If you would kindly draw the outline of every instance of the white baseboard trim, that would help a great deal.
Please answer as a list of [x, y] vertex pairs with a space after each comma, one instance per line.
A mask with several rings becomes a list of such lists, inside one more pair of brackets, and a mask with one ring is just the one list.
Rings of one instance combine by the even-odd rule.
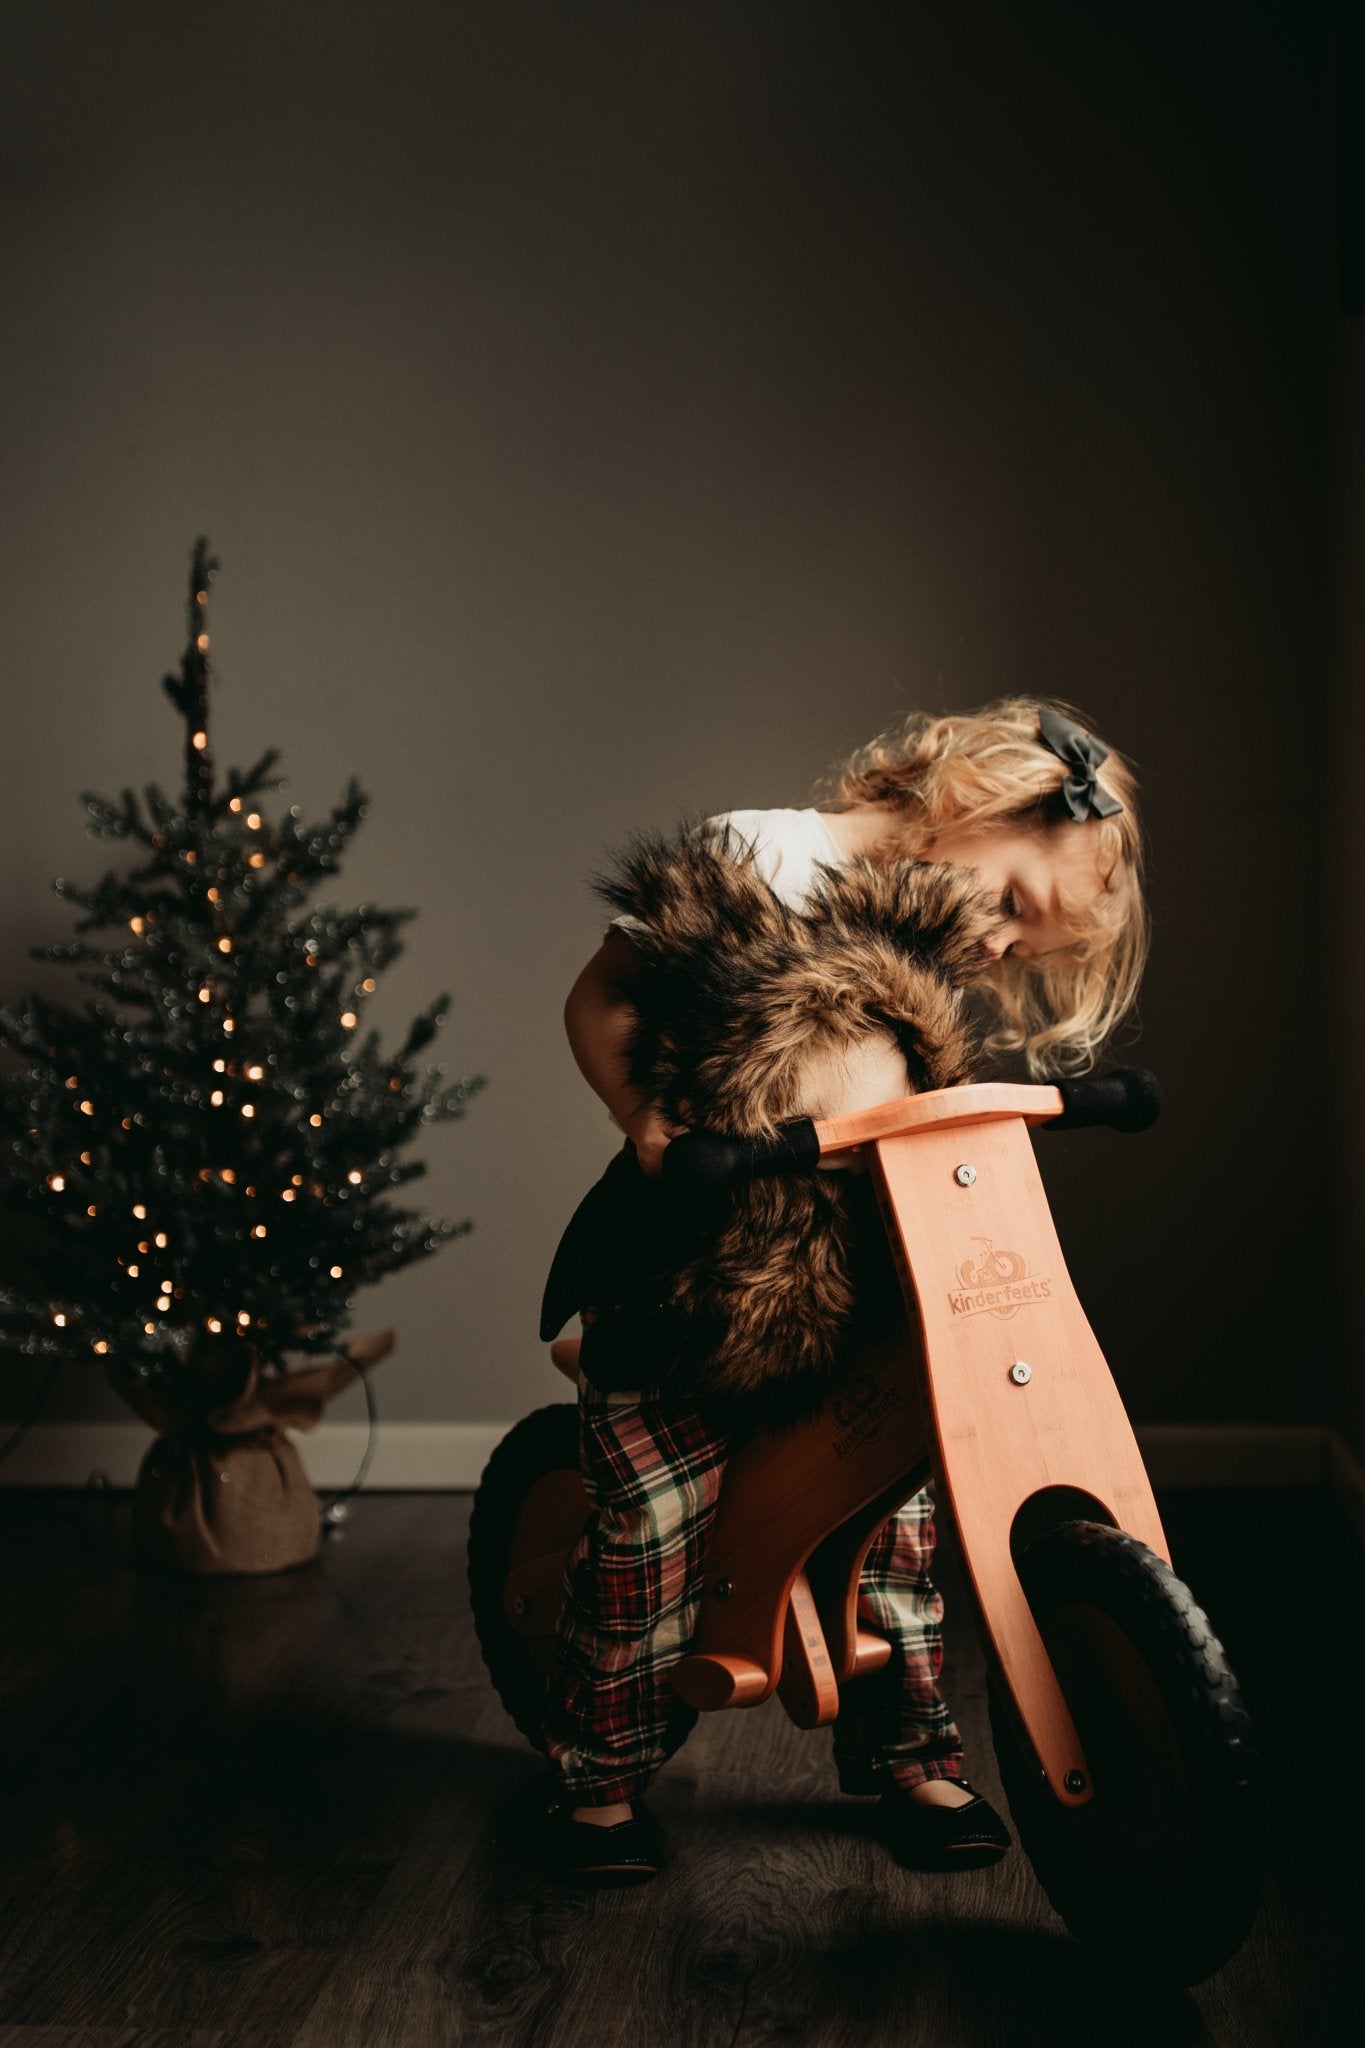
[[[1143, 1425], [1136, 1431], [1153, 1483], [1160, 1487], [1328, 1487], [1365, 1541], [1365, 1473], [1341, 1437], [1325, 1426]], [[32, 1428], [0, 1466], [0, 1485], [16, 1487], [80, 1487], [92, 1473], [104, 1473], [116, 1489], [133, 1486], [142, 1457], [153, 1437], [145, 1424], [129, 1422], [42, 1424]], [[365, 1487], [378, 1491], [472, 1491], [491, 1452], [510, 1423], [381, 1423]], [[367, 1427], [363, 1422], [331, 1422], [294, 1437], [312, 1484], [323, 1490], [348, 1486], [354, 1478], [365, 1450]]]
[[[0, 1485], [27, 1487], [80, 1487], [95, 1473], [104, 1473], [114, 1488], [130, 1488], [136, 1481], [139, 1465], [154, 1436], [144, 1424], [131, 1422], [49, 1424], [33, 1427], [0, 1466]], [[365, 1481], [366, 1490], [411, 1491], [465, 1491], [476, 1487], [489, 1454], [510, 1425], [506, 1423], [383, 1423], [377, 1429], [374, 1456]], [[324, 1491], [351, 1485], [364, 1455], [368, 1430], [364, 1422], [330, 1422], [310, 1432], [291, 1432], [311, 1483]]]

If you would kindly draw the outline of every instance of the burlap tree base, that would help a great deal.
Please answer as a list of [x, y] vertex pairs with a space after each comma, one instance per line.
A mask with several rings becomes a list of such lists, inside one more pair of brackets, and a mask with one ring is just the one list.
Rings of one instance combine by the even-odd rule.
[[169, 1398], [160, 1387], [125, 1369], [108, 1375], [117, 1391], [159, 1434], [142, 1460], [133, 1503], [133, 1542], [138, 1562], [152, 1569], [208, 1575], [262, 1575], [309, 1563], [319, 1554], [321, 1535], [318, 1503], [299, 1456], [285, 1430], [313, 1428], [329, 1400], [393, 1349], [394, 1332], [386, 1329], [352, 1341], [346, 1352], [323, 1364], [280, 1375], [264, 1374], [254, 1345], [232, 1339], [204, 1348], [195, 1380], [195, 1412], [186, 1414], [186, 1397]]

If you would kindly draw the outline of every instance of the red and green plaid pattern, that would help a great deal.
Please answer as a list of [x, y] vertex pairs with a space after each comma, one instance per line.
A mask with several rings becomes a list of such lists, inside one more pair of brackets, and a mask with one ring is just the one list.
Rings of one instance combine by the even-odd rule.
[[[592, 1512], [566, 1567], [566, 1594], [546, 1721], [546, 1750], [574, 1804], [609, 1804], [637, 1797], [686, 1738], [697, 1717], [671, 1689], [670, 1669], [684, 1655], [695, 1627], [708, 1543], [731, 1439], [695, 1408], [600, 1391], [580, 1378], [581, 1463]], [[961, 1739], [935, 1684], [940, 1670], [942, 1601], [928, 1576], [934, 1549], [933, 1503], [923, 1491], [901, 1508], [874, 1539], [861, 1579], [858, 1610], [864, 1625], [889, 1637], [893, 1654], [884, 1670], [847, 1688], [833, 1735], [840, 1786], [852, 1794], [961, 1774]]]

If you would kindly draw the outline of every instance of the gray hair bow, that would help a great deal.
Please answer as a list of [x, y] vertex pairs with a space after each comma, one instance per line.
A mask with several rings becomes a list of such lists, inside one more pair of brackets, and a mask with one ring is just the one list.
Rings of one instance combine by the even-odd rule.
[[1097, 770], [1111, 751], [1076, 723], [1053, 711], [1045, 709], [1039, 713], [1040, 739], [1071, 771], [1063, 781], [1059, 794], [1068, 813], [1075, 821], [1084, 821], [1089, 815], [1106, 819], [1123, 811], [1124, 805], [1098, 783]]

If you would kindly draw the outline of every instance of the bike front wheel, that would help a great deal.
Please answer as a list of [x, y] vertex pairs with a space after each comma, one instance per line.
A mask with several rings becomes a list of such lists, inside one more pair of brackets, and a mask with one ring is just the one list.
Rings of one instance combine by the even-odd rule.
[[1090, 1764], [1094, 1794], [1084, 1805], [1065, 1806], [1051, 1794], [994, 1687], [990, 1698], [992, 1728], [1004, 1785], [1022, 1843], [1054, 1907], [1076, 1937], [1131, 1970], [1175, 1984], [1196, 1984], [1217, 1970], [1241, 1944], [1255, 1913], [1264, 1882], [1265, 1834], [1259, 1767], [1251, 1725], [1234, 1675], [1207, 1618], [1169, 1567], [1137, 1539], [1103, 1524], [1074, 1521], [1057, 1525], [1030, 1545], [1018, 1564], [1021, 1580]]

